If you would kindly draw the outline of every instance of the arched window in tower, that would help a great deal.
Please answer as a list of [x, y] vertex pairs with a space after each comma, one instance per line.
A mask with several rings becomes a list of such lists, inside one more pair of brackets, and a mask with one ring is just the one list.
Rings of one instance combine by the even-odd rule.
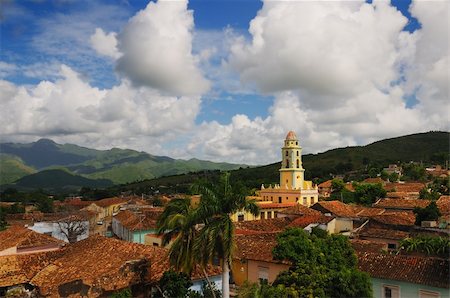
[[297, 158], [296, 163], [297, 168], [299, 168], [299, 158], [298, 160]]
[[286, 168], [289, 168], [289, 159], [287, 159], [286, 162]]
[[288, 156], [288, 151], [286, 151], [285, 155]]
[[298, 145], [298, 142], [296, 142], [296, 145]]
[[297, 156], [299, 156], [299, 151], [296, 152]]

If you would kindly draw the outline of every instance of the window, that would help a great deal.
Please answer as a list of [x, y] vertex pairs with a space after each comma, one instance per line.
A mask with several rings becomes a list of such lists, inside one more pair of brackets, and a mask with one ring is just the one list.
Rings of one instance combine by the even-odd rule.
[[286, 168], [289, 168], [289, 159], [287, 159], [286, 162]]
[[288, 151], [286, 151], [285, 154], [285, 156], [288, 156]]
[[265, 219], [265, 212], [261, 212], [260, 214], [260, 218], [263, 219]]
[[160, 245], [158, 243], [154, 242], [153, 241], [152, 245], [158, 247]]
[[419, 290], [419, 298], [440, 298], [440, 293], [438, 292], [426, 290]]
[[238, 216], [238, 220], [239, 222], [244, 221], [244, 216], [245, 215], [241, 214], [239, 215]]
[[396, 249], [397, 247], [398, 246], [394, 243], [388, 243], [388, 249]]
[[296, 198], [296, 202], [298, 202], [299, 198], [297, 196]]
[[270, 211], [267, 212], [267, 217], [268, 219], [272, 218], [272, 212]]
[[282, 203], [282, 197], [279, 197], [278, 199], [278, 203]]
[[400, 291], [399, 286], [387, 285], [383, 285], [382, 292], [382, 298], [399, 298], [400, 296]]
[[296, 152], [297, 156], [299, 156], [299, 151]]
[[305, 205], [306, 207], [307, 203], [307, 197], [303, 197], [303, 205]]
[[264, 280], [268, 281], [269, 279], [269, 269], [268, 267], [258, 266], [258, 277], [260, 280]]
[[274, 211], [274, 218], [277, 218], [278, 211]]
[[299, 160], [297, 158], [296, 165], [298, 169], [299, 167]]

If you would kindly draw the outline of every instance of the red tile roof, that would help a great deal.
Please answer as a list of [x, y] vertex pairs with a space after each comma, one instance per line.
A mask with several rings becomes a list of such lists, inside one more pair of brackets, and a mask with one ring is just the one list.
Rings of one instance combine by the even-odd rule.
[[290, 207], [283, 210], [279, 211], [279, 214], [294, 215], [319, 215], [322, 213], [321, 212], [305, 206], [301, 204], [295, 204], [295, 206]]
[[332, 184], [332, 180], [328, 180], [324, 182], [323, 182], [318, 185], [318, 188], [331, 188]]
[[386, 244], [379, 242], [369, 240], [355, 239], [350, 239], [350, 242], [355, 251], [358, 252], [364, 253], [365, 252], [374, 252], [379, 253], [386, 249]]
[[140, 213], [136, 213], [129, 210], [120, 211], [114, 218], [120, 222], [124, 227], [131, 231], [146, 229], [156, 229], [157, 225], [157, 220], [161, 213], [162, 213], [162, 209], [158, 208], [153, 209], [142, 209]]
[[375, 215], [379, 215], [385, 212], [385, 209], [379, 208], [374, 208], [359, 206], [355, 206], [354, 208], [358, 217], [370, 217]]
[[382, 199], [373, 204], [374, 207], [390, 209], [407, 210], [412, 210], [417, 207], [424, 208], [428, 206], [431, 202], [430, 200], [414, 199]]
[[0, 251], [13, 247], [22, 248], [26, 248], [39, 247], [51, 245], [60, 246], [64, 245], [64, 242], [62, 241], [47, 235], [38, 233], [29, 229], [25, 227], [19, 226], [12, 226], [7, 229], [0, 232]]
[[235, 224], [236, 230], [242, 231], [243, 230], [248, 231], [271, 232], [280, 232], [284, 230], [291, 221], [290, 219], [285, 217], [286, 218], [278, 218], [258, 220], [247, 221], [237, 222]]
[[382, 254], [366, 252], [357, 254], [359, 262], [357, 263], [360, 270], [368, 273], [371, 277], [375, 278], [395, 280], [441, 288], [449, 288], [449, 283], [450, 279], [449, 272], [449, 260], [440, 259], [431, 257], [426, 257], [386, 254]]
[[315, 204], [310, 208], [312, 208], [321, 212], [326, 213], [330, 213], [335, 216], [340, 217], [356, 217], [356, 211], [354, 207], [350, 205], [348, 205], [340, 201], [320, 201]]
[[284, 261], [273, 260], [272, 251], [277, 244], [276, 233], [262, 233], [264, 234], [242, 235], [236, 235], [235, 239], [236, 247], [234, 254], [234, 258], [245, 260], [254, 260], [267, 262], [282, 263], [287, 263]]
[[383, 184], [385, 181], [379, 177], [375, 178], [367, 178], [363, 181], [366, 183], [375, 184], [379, 183]]
[[436, 202], [437, 205], [442, 215], [449, 215], [450, 213], [450, 196], [441, 196]]
[[409, 211], [387, 211], [382, 214], [373, 216], [372, 215], [371, 220], [387, 225], [413, 226], [414, 226], [415, 220], [415, 216], [413, 212]]
[[359, 237], [366, 238], [374, 238], [387, 239], [398, 240], [402, 240], [410, 236], [408, 232], [392, 229], [386, 229], [371, 227], [365, 226], [357, 233]]
[[104, 208], [112, 205], [122, 204], [125, 204], [128, 200], [127, 198], [114, 197], [110, 198], [107, 198], [92, 202], [99, 206]]
[[398, 192], [415, 192], [417, 193], [426, 186], [425, 185], [424, 183], [416, 182], [408, 182], [406, 183], [387, 183], [384, 187], [385, 190], [389, 192], [393, 191]]
[[326, 224], [330, 222], [330, 221], [334, 219], [334, 217], [330, 216], [326, 216], [321, 214], [319, 215], [308, 215], [299, 217], [293, 220], [288, 226], [289, 227], [295, 227], [304, 228], [311, 224], [317, 224], [315, 223], [322, 224]]

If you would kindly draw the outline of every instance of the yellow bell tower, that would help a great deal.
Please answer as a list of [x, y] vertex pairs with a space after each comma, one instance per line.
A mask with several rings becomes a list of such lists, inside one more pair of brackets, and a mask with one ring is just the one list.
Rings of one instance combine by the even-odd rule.
[[302, 162], [301, 158], [302, 154], [302, 149], [299, 143], [298, 139], [296, 135], [293, 131], [289, 131], [284, 142], [284, 146], [282, 148], [282, 162], [280, 172], [280, 188], [285, 189], [297, 189], [301, 190], [303, 188], [304, 178], [304, 170], [302, 166]]

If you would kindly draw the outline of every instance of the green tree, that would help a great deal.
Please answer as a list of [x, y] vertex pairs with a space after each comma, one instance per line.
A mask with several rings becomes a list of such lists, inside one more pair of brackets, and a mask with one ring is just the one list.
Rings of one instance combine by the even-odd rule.
[[274, 282], [272, 286], [278, 286], [282, 285], [291, 292], [293, 297], [371, 297], [372, 293], [370, 277], [366, 274], [357, 270], [357, 259], [353, 249], [346, 237], [339, 235], [320, 235], [321, 237], [314, 235], [309, 235], [301, 229], [289, 229], [278, 236], [278, 245], [273, 249], [273, 254], [276, 259], [287, 260], [293, 263], [289, 270], [280, 273]]
[[159, 297], [188, 297], [189, 289], [193, 284], [187, 274], [182, 272], [176, 272], [172, 270], [164, 272], [164, 273], [158, 284], [158, 290], [153, 297], [161, 298]]
[[37, 201], [38, 209], [38, 210], [44, 213], [52, 213], [53, 211], [53, 200], [47, 197], [40, 198], [38, 202]]
[[131, 298], [133, 297], [132, 292], [129, 288], [125, 288], [127, 289], [124, 289], [111, 295], [111, 298]]
[[3, 207], [0, 207], [0, 231], [5, 230], [7, 225], [6, 218], [6, 212], [5, 212]]
[[420, 225], [422, 221], [433, 221], [438, 220], [441, 215], [441, 214], [437, 206], [436, 202], [432, 201], [428, 206], [424, 208], [416, 207], [413, 211], [416, 216], [415, 225]]
[[388, 177], [389, 181], [392, 182], [397, 182], [399, 179], [399, 175], [396, 173], [395, 172], [391, 173]]
[[355, 194], [354, 192], [355, 201], [358, 203], [366, 205], [370, 205], [376, 202], [377, 199], [384, 198], [386, 195], [386, 191], [380, 183], [375, 184], [369, 183], [357, 183], [359, 184], [355, 184]]
[[193, 208], [188, 199], [175, 199], [168, 204], [158, 221], [158, 233], [164, 235], [163, 239], [164, 243], [174, 239], [170, 249], [169, 256], [171, 264], [189, 274], [192, 270], [194, 265], [198, 263], [204, 268], [216, 258], [220, 259], [222, 263], [222, 292], [224, 297], [229, 297], [229, 271], [234, 245], [234, 226], [229, 216], [240, 210], [244, 210], [255, 215], [259, 214], [259, 209], [255, 201], [246, 199], [247, 194], [244, 188], [240, 185], [233, 187], [230, 183], [230, 173], [224, 173], [218, 182], [214, 184], [200, 180], [192, 185], [192, 193], [202, 195], [198, 208]]

